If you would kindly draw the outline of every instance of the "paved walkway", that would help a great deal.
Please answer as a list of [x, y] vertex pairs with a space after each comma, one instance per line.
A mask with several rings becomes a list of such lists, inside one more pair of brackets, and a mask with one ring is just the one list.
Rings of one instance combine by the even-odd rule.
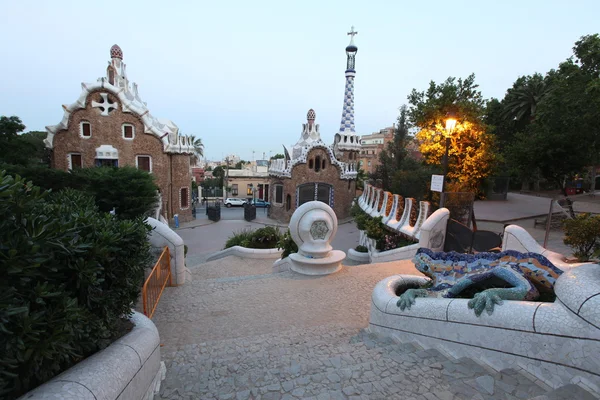
[[[228, 257], [191, 268], [193, 280], [180, 287], [166, 288], [153, 319], [159, 330], [162, 345], [161, 356], [167, 367], [166, 379], [162, 382], [159, 399], [249, 399], [258, 400], [281, 399], [351, 399], [459, 400], [466, 399], [532, 399], [536, 396], [555, 393], [548, 387], [516, 370], [495, 371], [468, 358], [455, 359], [434, 349], [425, 350], [415, 343], [402, 343], [363, 331], [368, 324], [372, 289], [379, 280], [396, 273], [418, 274], [410, 261], [347, 267], [335, 274], [321, 277], [302, 276], [291, 272], [271, 274], [272, 261], [243, 259]], [[578, 395], [578, 387], [572, 384], [567, 397], [541, 397], [535, 399], [592, 399], [585, 393]]]

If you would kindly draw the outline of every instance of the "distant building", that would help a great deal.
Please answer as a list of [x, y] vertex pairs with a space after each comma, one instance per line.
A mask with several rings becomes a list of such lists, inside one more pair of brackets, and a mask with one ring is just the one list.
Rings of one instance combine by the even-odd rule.
[[193, 167], [191, 168], [192, 176], [192, 180], [198, 184], [204, 182], [205, 177], [205, 173], [204, 168], [197, 167]]
[[386, 148], [389, 142], [393, 141], [394, 135], [394, 127], [388, 127], [369, 135], [362, 136], [360, 140], [361, 144], [360, 161], [360, 166], [367, 174], [374, 173], [379, 162], [379, 153]]
[[[269, 182], [269, 176], [266, 165], [249, 165], [249, 167], [241, 169], [229, 169], [227, 173], [228, 177], [228, 182], [227, 186], [229, 190], [226, 196], [227, 197], [250, 199], [254, 198], [270, 201]], [[257, 163], [266, 164], [267, 160], [257, 160]]]
[[52, 150], [51, 163], [53, 168], [68, 170], [75, 168], [101, 166], [133, 166], [147, 171], [153, 175], [161, 194], [162, 204], [162, 213], [168, 220], [178, 213], [180, 221], [192, 220], [190, 184], [191, 180], [190, 157], [194, 152], [194, 147], [190, 137], [180, 135], [178, 127], [171, 121], [154, 117], [140, 97], [136, 83], [129, 84], [121, 48], [115, 44], [110, 50], [111, 59], [106, 70], [106, 75], [91, 83], [82, 83], [82, 91], [78, 99], [71, 105], [63, 105], [64, 113], [61, 122], [57, 125], [46, 127], [47, 133], [46, 146]]
[[285, 148], [285, 159], [271, 160], [269, 168], [271, 200], [270, 216], [281, 221], [289, 221], [296, 208], [305, 203], [314, 200], [321, 201], [332, 207], [339, 219], [349, 217], [351, 204], [355, 196], [358, 157], [361, 145], [355, 131], [354, 116], [354, 95], [355, 59], [357, 48], [352, 40], [356, 32], [352, 29], [350, 34], [352, 38], [350, 44], [346, 47], [347, 61], [344, 101], [340, 130], [335, 136], [333, 144], [328, 146], [320, 139], [319, 124], [315, 124], [316, 115], [314, 110], [310, 109], [299, 140], [293, 147], [291, 153]]

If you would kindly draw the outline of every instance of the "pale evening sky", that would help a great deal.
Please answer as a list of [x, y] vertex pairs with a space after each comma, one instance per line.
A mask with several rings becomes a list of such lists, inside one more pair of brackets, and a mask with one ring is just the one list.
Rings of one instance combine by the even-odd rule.
[[580, 36], [599, 32], [600, 0], [418, 1], [233, 1], [126, 1], [1, 0], [0, 40], [4, 58], [0, 66], [0, 115], [18, 115], [30, 131], [59, 123], [63, 114], [61, 105], [74, 103], [81, 91], [80, 82], [92, 82], [105, 74], [110, 48], [116, 42], [122, 49], [130, 81], [138, 83], [140, 94], [154, 116], [173, 120], [184, 134], [193, 134], [204, 139], [206, 158], [215, 160], [232, 153], [247, 159], [271, 153], [282, 153], [281, 144], [292, 145], [298, 140], [307, 110], [314, 107], [324, 142], [331, 143], [340, 123], [344, 87], [345, 51], [351, 24], [359, 33], [354, 40], [358, 47], [355, 88], [355, 113], [357, 134], [368, 134], [393, 124], [412, 87], [424, 91], [430, 80], [441, 81], [449, 76], [464, 77], [474, 72], [484, 96], [501, 98], [519, 75], [548, 71], [570, 56], [573, 44]]

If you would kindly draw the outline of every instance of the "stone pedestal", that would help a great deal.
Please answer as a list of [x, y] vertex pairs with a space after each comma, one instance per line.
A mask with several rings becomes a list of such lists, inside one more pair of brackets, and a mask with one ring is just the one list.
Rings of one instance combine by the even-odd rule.
[[294, 241], [298, 246], [298, 253], [290, 254], [291, 269], [296, 272], [307, 275], [324, 275], [334, 273], [341, 269], [341, 262], [346, 256], [343, 251], [333, 250], [330, 244], [337, 231], [337, 218], [333, 210], [327, 204], [317, 201], [311, 201], [300, 206], [293, 214], [289, 225], [291, 235]]

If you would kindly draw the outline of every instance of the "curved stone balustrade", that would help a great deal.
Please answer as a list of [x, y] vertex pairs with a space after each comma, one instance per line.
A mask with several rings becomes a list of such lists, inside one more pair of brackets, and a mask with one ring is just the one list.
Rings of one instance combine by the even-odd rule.
[[440, 348], [456, 357], [470, 357], [481, 360], [498, 370], [506, 368], [522, 368], [554, 388], [568, 384], [580, 382], [597, 392], [600, 387], [600, 363], [596, 356], [600, 351], [600, 265], [588, 264], [566, 271], [557, 279], [555, 287], [557, 302], [504, 301], [502, 305], [496, 306], [491, 316], [485, 313], [478, 317], [467, 306], [468, 299], [434, 298], [417, 298], [415, 304], [409, 309], [402, 310], [397, 306], [398, 294], [416, 284], [422, 284], [427, 278], [405, 275], [395, 275], [380, 281], [373, 291], [369, 331], [395, 336], [402, 341], [416, 341], [424, 347]]

